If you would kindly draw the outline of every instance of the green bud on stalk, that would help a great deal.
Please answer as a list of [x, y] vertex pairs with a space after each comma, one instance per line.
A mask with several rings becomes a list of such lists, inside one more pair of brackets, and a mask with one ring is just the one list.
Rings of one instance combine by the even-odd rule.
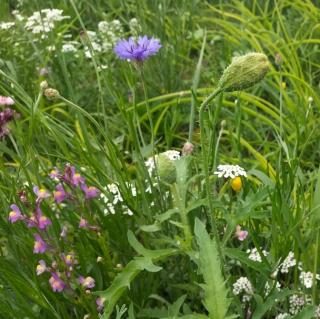
[[170, 160], [166, 155], [160, 154], [156, 156], [156, 161], [157, 171], [160, 181], [170, 184], [173, 184], [176, 180], [176, 167], [174, 161]]
[[58, 98], [60, 95], [58, 91], [52, 88], [46, 88], [44, 91], [44, 95], [50, 100], [54, 100]]
[[262, 53], [248, 53], [248, 54], [234, 58], [229, 66], [225, 69], [221, 78], [220, 79], [218, 86], [221, 90], [228, 92], [236, 91], [248, 88], [254, 85], [263, 79], [266, 74], [270, 69], [270, 65], [268, 59], [266, 55]]

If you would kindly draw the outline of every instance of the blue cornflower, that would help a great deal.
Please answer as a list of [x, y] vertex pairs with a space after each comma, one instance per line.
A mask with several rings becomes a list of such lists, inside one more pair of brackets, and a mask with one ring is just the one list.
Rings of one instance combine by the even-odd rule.
[[150, 56], [156, 54], [161, 47], [160, 40], [153, 38], [148, 39], [148, 36], [139, 36], [137, 40], [131, 37], [127, 40], [120, 40], [115, 46], [114, 50], [117, 56], [121, 59], [126, 59], [136, 61], [142, 61], [146, 59]]

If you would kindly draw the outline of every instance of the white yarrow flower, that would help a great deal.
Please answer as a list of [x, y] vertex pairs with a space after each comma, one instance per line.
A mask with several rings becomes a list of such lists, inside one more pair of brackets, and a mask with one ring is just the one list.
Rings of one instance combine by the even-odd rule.
[[[253, 250], [248, 249], [246, 252], [250, 255], [247, 257], [251, 260], [262, 263], [262, 259], [259, 252], [256, 248], [251, 249]], [[262, 250], [262, 253], [265, 257], [268, 256], [268, 252], [264, 250]]]
[[280, 272], [283, 273], [287, 273], [289, 272], [289, 268], [294, 267], [296, 264], [297, 263], [294, 257], [294, 254], [291, 250], [288, 255], [280, 266]]
[[243, 168], [238, 165], [231, 165], [227, 164], [229, 165], [220, 165], [217, 167], [217, 171], [214, 172], [214, 174], [218, 176], [220, 179], [221, 177], [228, 178], [234, 178], [238, 176], [242, 176], [247, 177], [247, 173], [246, 172]]

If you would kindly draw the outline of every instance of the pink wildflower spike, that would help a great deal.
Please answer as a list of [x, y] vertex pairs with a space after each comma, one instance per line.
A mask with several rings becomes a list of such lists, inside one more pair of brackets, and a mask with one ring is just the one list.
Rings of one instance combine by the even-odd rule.
[[66, 199], [66, 193], [64, 189], [62, 184], [58, 184], [56, 187], [56, 191], [54, 193], [54, 199], [56, 203], [60, 203]]
[[49, 282], [51, 286], [53, 291], [56, 292], [62, 292], [65, 288], [65, 284], [61, 279], [57, 273], [53, 272], [51, 274], [52, 276], [50, 277]]
[[34, 248], [33, 252], [36, 254], [40, 253], [44, 253], [46, 251], [47, 247], [47, 245], [44, 240], [43, 240], [39, 234], [34, 234], [35, 239]]
[[52, 224], [51, 220], [47, 217], [43, 215], [39, 207], [36, 208], [36, 213], [38, 225], [39, 229], [43, 230], [47, 228], [46, 227]]
[[98, 297], [96, 300], [97, 310], [99, 312], [101, 312], [104, 308], [104, 304], [106, 300], [106, 299], [102, 297]]
[[86, 289], [90, 289], [94, 288], [95, 284], [95, 280], [91, 277], [89, 276], [85, 278], [82, 276], [81, 275], [78, 279], [79, 283]]
[[14, 100], [10, 97], [0, 96], [0, 105], [11, 105], [15, 104]]
[[82, 218], [81, 217], [79, 224], [79, 228], [87, 228], [88, 226], [88, 221], [86, 219]]
[[45, 189], [41, 188], [40, 190], [38, 186], [34, 186], [33, 189], [34, 193], [38, 196], [37, 200], [47, 199], [46, 198], [50, 197], [50, 193]]
[[40, 260], [39, 263], [36, 268], [36, 272], [38, 276], [45, 272], [46, 270], [47, 272], [47, 269], [46, 264], [44, 260]]
[[23, 216], [19, 208], [16, 204], [13, 204], [10, 206], [11, 210], [9, 214], [9, 218], [8, 218], [11, 223], [14, 223], [18, 221], [23, 219]]
[[237, 225], [236, 228], [235, 236], [237, 237], [239, 241], [243, 241], [247, 238], [248, 234], [248, 232], [244, 230], [241, 230], [241, 226], [239, 225]]
[[97, 188], [93, 186], [89, 186], [89, 188], [84, 182], [82, 185], [81, 183], [81, 188], [85, 194], [86, 199], [89, 199], [94, 198], [98, 196], [99, 196], [100, 192]]

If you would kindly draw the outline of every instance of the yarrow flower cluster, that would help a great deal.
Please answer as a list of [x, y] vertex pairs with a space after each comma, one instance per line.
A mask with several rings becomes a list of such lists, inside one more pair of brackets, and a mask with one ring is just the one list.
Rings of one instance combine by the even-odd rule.
[[294, 315], [298, 314], [303, 307], [306, 303], [306, 301], [303, 295], [299, 295], [295, 294], [289, 297], [289, 310], [290, 314]]
[[[313, 284], [313, 273], [309, 271], [308, 272], [302, 271], [299, 277], [301, 284], [307, 288], [312, 288]], [[316, 280], [320, 280], [320, 276], [317, 274], [316, 273], [315, 278]]]
[[[50, 217], [43, 213], [42, 209], [48, 205], [41, 205], [46, 201], [50, 204], [49, 200], [54, 202], [50, 205], [63, 205], [68, 202], [80, 205], [84, 201], [89, 204], [87, 201], [98, 196], [100, 192], [96, 187], [87, 185], [83, 176], [76, 172], [75, 167], [67, 164], [63, 172], [59, 172], [57, 168], [53, 169], [49, 175], [54, 181], [58, 182], [53, 193], [44, 188], [33, 186], [33, 199], [29, 200], [26, 191], [21, 191], [18, 195], [25, 209], [20, 209], [17, 204], [12, 204], [8, 219], [12, 224], [20, 221], [24, 222], [28, 228], [36, 229], [33, 235], [34, 239], [33, 254], [42, 254], [45, 258], [40, 259], [36, 268], [36, 272], [38, 276], [46, 273], [50, 273], [49, 284], [54, 292], [61, 292], [65, 289], [73, 290], [75, 277], [79, 267], [75, 268], [78, 263], [75, 252], [71, 251], [66, 252], [62, 252], [55, 237], [54, 232], [50, 232], [50, 228], [52, 221]], [[91, 277], [84, 277], [80, 275], [76, 281], [83, 289], [89, 290], [95, 287], [95, 280]], [[88, 221], [84, 216], [80, 216], [79, 229], [87, 229], [97, 232], [98, 226], [91, 226]], [[66, 239], [68, 228], [63, 224], [59, 239], [65, 241], [64, 247], [68, 247], [68, 243]], [[23, 210], [31, 210], [31, 214], [23, 212]], [[46, 263], [51, 259], [51, 266]], [[85, 204], [87, 211], [89, 206]], [[56, 217], [61, 218], [58, 214]]]
[[291, 316], [287, 313], [281, 313], [283, 314], [279, 314], [274, 318], [277, 319], [289, 319]]
[[294, 259], [294, 254], [291, 250], [288, 255], [284, 260], [282, 264], [280, 266], [280, 272], [283, 273], [288, 273], [290, 268], [294, 267], [296, 264], [297, 263], [295, 257]]
[[[106, 204], [106, 208], [104, 210], [104, 214], [106, 215], [110, 214], [114, 214], [118, 211], [124, 212], [122, 213], [130, 216], [134, 215], [131, 209], [125, 205], [124, 201], [119, 189], [118, 185], [114, 183], [111, 184], [109, 184], [104, 188], [104, 192], [100, 194], [100, 199]], [[127, 183], [127, 187], [131, 190], [131, 194], [134, 198], [137, 194], [136, 188], [135, 186], [130, 184], [131, 183]]]
[[140, 62], [145, 60], [149, 57], [157, 53], [161, 47], [160, 40], [153, 38], [149, 38], [146, 36], [139, 36], [136, 40], [132, 36], [127, 40], [120, 40], [115, 46], [114, 50], [116, 54], [120, 59]]
[[238, 165], [232, 165], [226, 164], [228, 165], [219, 165], [214, 173], [216, 175], [220, 178], [222, 177], [227, 178], [232, 178], [232, 179], [236, 177], [241, 176], [247, 177], [247, 173], [246, 172], [243, 168]]
[[41, 34], [41, 38], [45, 38], [48, 36], [45, 34], [50, 32], [55, 28], [56, 22], [64, 20], [70, 18], [69, 16], [64, 16], [63, 14], [63, 10], [55, 9], [44, 9], [35, 12], [34, 11], [32, 15], [27, 18], [25, 25], [26, 30], [30, 30], [33, 34]]
[[248, 302], [252, 298], [253, 292], [253, 288], [251, 283], [247, 277], [240, 277], [233, 285], [233, 294], [235, 295], [239, 295], [243, 293], [244, 293], [242, 299], [243, 302]]
[[[256, 249], [258, 248], [253, 248], [251, 251], [249, 248], [246, 252], [250, 255], [247, 257], [251, 260], [262, 263], [262, 259], [258, 250]], [[262, 249], [262, 253], [265, 257], [268, 256], [269, 253], [267, 251], [263, 250]]]

